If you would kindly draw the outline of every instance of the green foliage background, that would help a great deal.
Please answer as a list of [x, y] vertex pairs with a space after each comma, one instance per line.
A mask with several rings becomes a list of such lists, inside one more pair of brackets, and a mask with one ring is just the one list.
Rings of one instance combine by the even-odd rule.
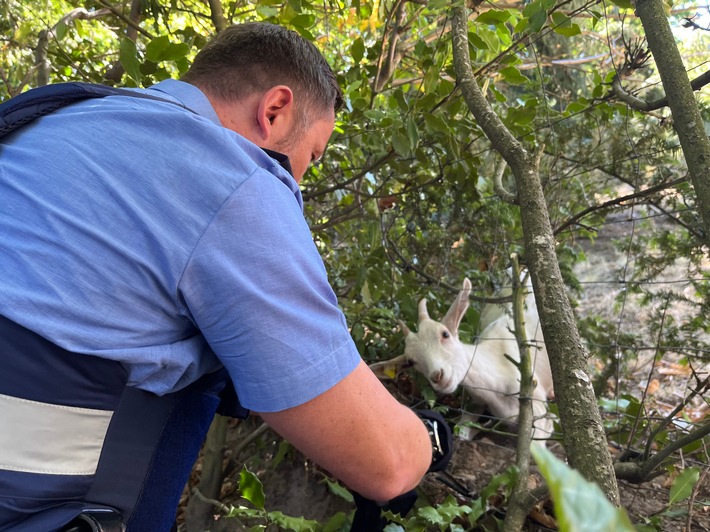
[[[439, 315], [465, 275], [471, 278], [479, 295], [489, 295], [500, 285], [510, 252], [524, 253], [518, 210], [498, 198], [493, 181], [498, 158], [460, 97], [453, 69], [449, 24], [449, 1], [290, 0], [201, 2], [193, 0], [141, 0], [118, 2], [103, 0], [4, 0], [0, 5], [0, 100], [39, 84], [44, 67], [50, 82], [77, 80], [146, 87], [168, 77], [178, 77], [220, 24], [259, 20], [286, 25], [316, 43], [333, 65], [347, 100], [324, 160], [309, 171], [303, 182], [306, 215], [361, 354], [368, 361], [390, 358], [402, 350], [395, 319], [416, 323], [416, 300], [428, 296], [432, 315]], [[649, 347], [643, 338], [653, 331], [659, 360], [668, 355], [682, 363], [700, 365], [707, 361], [710, 307], [707, 249], [702, 248], [700, 222], [668, 110], [643, 114], [632, 110], [613, 95], [609, 83], [642, 42], [641, 27], [627, 2], [533, 0], [520, 3], [480, 4], [470, 26], [469, 47], [475, 72], [491, 104], [510, 130], [530, 148], [542, 148], [541, 173], [551, 219], [558, 239], [558, 257], [573, 299], [584, 293], [574, 273], [574, 264], [588, 259], [583, 250], [614, 216], [635, 218], [634, 232], [617, 240], [627, 259], [617, 272], [621, 283], [609, 286], [621, 307], [629, 296], [649, 308], [652, 326], [647, 331], [591, 316], [579, 323], [591, 355], [599, 362], [604, 376], [616, 376], [616, 390], [599, 387], [612, 401], [602, 406], [619, 418], [611, 422], [618, 445], [644, 446], [652, 424], [637, 390], [625, 387], [623, 366]], [[672, 4], [668, 8], [691, 79], [707, 70], [710, 34], [683, 28], [684, 18], [707, 12], [690, 4]], [[653, 62], [648, 60], [624, 79], [624, 87], [649, 101], [663, 94]], [[658, 290], [654, 282], [680, 261], [686, 266], [681, 291]], [[466, 339], [475, 335], [479, 306], [474, 305], [462, 327]], [[680, 302], [690, 309], [680, 319], [670, 320], [662, 310]], [[706, 90], [696, 98], [706, 120], [710, 115]], [[673, 439], [670, 427], [655, 435], [659, 446]], [[510, 188], [513, 180], [504, 174], [503, 185]]]

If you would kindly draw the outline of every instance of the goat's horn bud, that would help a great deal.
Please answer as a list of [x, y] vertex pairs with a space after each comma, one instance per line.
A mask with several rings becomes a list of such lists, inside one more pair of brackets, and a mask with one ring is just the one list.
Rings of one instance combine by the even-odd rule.
[[419, 322], [429, 318], [427, 307], [427, 302], [426, 298], [424, 298], [420, 300], [418, 307], [418, 318]]
[[402, 320], [398, 320], [398, 324], [400, 329], [404, 336], [405, 338], [409, 335], [411, 331], [410, 330], [407, 326]]

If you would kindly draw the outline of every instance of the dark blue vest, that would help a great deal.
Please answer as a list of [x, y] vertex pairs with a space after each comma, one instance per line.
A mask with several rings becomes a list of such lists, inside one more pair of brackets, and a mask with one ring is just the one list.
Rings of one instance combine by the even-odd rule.
[[[225, 370], [208, 375], [179, 392], [160, 397], [126, 385], [126, 373], [119, 362], [69, 352], [60, 348], [34, 333], [0, 316], [0, 394], [44, 403], [113, 411], [96, 472], [92, 475], [47, 475], [4, 470], [0, 463], [0, 530], [39, 532], [57, 530], [87, 508], [109, 507], [119, 511], [129, 532], [157, 532], [171, 530], [178, 502], [207, 430], [220, 402], [224, 398], [224, 413], [244, 418], [248, 412], [239, 406]], [[49, 435], [47, 445], [53, 444]], [[14, 430], [3, 426], [0, 430]]]

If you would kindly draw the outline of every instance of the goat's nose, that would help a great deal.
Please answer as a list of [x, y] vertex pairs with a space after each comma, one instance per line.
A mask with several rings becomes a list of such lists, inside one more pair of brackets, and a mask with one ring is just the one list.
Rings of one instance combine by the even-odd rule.
[[433, 383], [438, 384], [443, 378], [443, 370], [439, 370], [431, 373], [430, 375], [430, 379]]

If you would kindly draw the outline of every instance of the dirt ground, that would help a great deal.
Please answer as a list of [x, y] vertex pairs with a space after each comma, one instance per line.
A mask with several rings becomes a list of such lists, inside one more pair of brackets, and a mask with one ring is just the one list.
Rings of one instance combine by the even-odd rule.
[[[279, 456], [279, 437], [267, 430], [248, 447], [238, 450], [241, 442], [260, 426], [259, 419], [231, 425], [226, 461], [229, 472], [223, 486], [220, 501], [225, 504], [239, 504], [238, 483], [239, 471], [245, 462], [264, 484], [267, 510], [280, 510], [286, 515], [306, 517], [323, 523], [338, 512], [350, 513], [355, 507], [327, 488], [325, 473], [294, 451], [287, 452], [275, 467], [269, 458]], [[457, 440], [453, 458], [446, 473], [429, 474], [420, 487], [421, 499], [435, 505], [451, 494], [461, 505], [475, 498], [490, 480], [515, 462], [515, 439], [479, 433], [472, 441]], [[666, 532], [710, 531], [710, 477], [706, 463], [693, 463], [702, 467], [700, 478], [691, 497], [681, 504], [669, 509], [668, 504], [674, 472], [670, 472], [640, 486], [621, 481], [619, 486], [622, 504], [636, 525], [649, 525], [645, 530], [659, 530]], [[659, 415], [668, 414], [686, 393], [691, 378], [687, 368], [668, 360], [652, 365], [652, 356], [641, 357], [628, 369], [623, 379], [623, 387], [639, 397], [645, 393], [647, 409]], [[627, 259], [611, 247], [611, 239], [629, 230], [628, 224], [611, 225], [587, 251], [588, 261], [578, 273], [587, 286], [586, 295], [580, 302], [581, 314], [586, 310], [613, 309], [614, 290], [607, 284], [616, 278], [616, 270]], [[557, 530], [549, 501], [539, 505], [529, 517], [526, 526], [528, 532]], [[503, 497], [492, 497], [489, 501], [489, 512], [476, 530], [497, 530], [494, 521], [504, 519]], [[215, 517], [206, 529], [219, 532], [246, 530], [245, 525], [233, 519], [221, 518], [215, 506]], [[623, 318], [626, 327], [642, 327], [649, 311], [636, 309], [630, 301]], [[695, 423], [707, 417], [707, 403], [699, 398], [687, 407]], [[186, 492], [178, 521], [182, 520], [187, 494], [199, 477], [199, 462]], [[563, 452], [560, 444], [551, 444], [550, 449], [563, 459]], [[396, 395], [401, 392], [396, 383], [391, 391]], [[533, 482], [540, 483], [540, 477], [533, 472]], [[617, 455], [620, 450], [611, 448], [612, 454]], [[704, 371], [707, 376], [707, 368], [695, 368]]]
[[[226, 462], [231, 470], [223, 486], [220, 501], [227, 505], [245, 504], [240, 498], [237, 487], [241, 463], [246, 462], [252, 472], [256, 473], [264, 485], [266, 508], [271, 511], [277, 510], [291, 516], [301, 516], [324, 523], [338, 512], [348, 513], [354, 510], [354, 506], [330, 491], [324, 481], [326, 474], [293, 450], [275, 467], [255, 459], [257, 448], [261, 457], [275, 456], [278, 452], [278, 437], [269, 431], [264, 433], [262, 443], [247, 449], [237, 458], [230, 453], [245, 434], [258, 428], [254, 420], [232, 428]], [[429, 473], [420, 487], [420, 500], [435, 506], [451, 494], [461, 505], [471, 501], [488, 485], [491, 479], [505, 471], [515, 461], [515, 442], [513, 438], [481, 434], [471, 441], [457, 440], [454, 455], [446, 473]], [[710, 531], [710, 475], [703, 474], [692, 498], [693, 506], [687, 501], [667, 516], [661, 516], [667, 509], [672, 478], [665, 474], [649, 482], [639, 485], [621, 482], [619, 486], [622, 504], [635, 524], [648, 523], [653, 516], [659, 516], [658, 530], [669, 532]], [[538, 505], [528, 518], [525, 528], [527, 532], [557, 531], [551, 504], [549, 500]], [[494, 520], [506, 518], [503, 495], [489, 498], [489, 511], [475, 530], [497, 530]], [[215, 506], [213, 519], [205, 530], [224, 532], [248, 530], [248, 525], [231, 518], [220, 517], [220, 513]], [[533, 468], [531, 481], [535, 486], [541, 483], [541, 476]], [[563, 457], [563, 452], [557, 443], [549, 447], [558, 457]], [[198, 479], [200, 469], [196, 469], [192, 484]]]

